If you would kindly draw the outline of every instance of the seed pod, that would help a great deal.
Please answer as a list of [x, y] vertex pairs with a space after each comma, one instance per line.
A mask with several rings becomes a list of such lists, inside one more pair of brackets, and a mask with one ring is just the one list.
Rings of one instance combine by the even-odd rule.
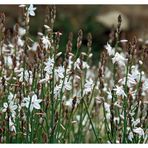
[[81, 49], [80, 48], [82, 44], [83, 35], [83, 31], [80, 29], [78, 33], [77, 42], [77, 49]]

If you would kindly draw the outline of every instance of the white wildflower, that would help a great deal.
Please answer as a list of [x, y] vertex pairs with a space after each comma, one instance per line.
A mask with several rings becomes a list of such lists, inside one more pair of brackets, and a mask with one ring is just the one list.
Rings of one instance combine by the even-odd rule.
[[9, 130], [16, 133], [16, 129], [14, 123], [11, 119], [11, 116], [9, 119]]
[[131, 74], [135, 80], [139, 81], [140, 79], [140, 73], [138, 67], [138, 65], [134, 65], [136, 66], [132, 66], [131, 69]]
[[45, 78], [44, 78], [40, 80], [39, 79], [39, 83], [45, 83], [49, 81], [50, 80], [50, 76], [47, 72], [45, 75]]
[[82, 69], [88, 69], [89, 67], [88, 63], [84, 61], [82, 61]]
[[144, 132], [142, 128], [140, 127], [133, 129], [133, 132], [137, 134], [141, 137], [142, 135], [144, 138]]
[[110, 104], [109, 104], [105, 102], [104, 105], [105, 111], [109, 113], [110, 111]]
[[24, 40], [22, 40], [19, 36], [17, 40], [17, 45], [21, 47], [25, 46], [24, 45]]
[[37, 47], [40, 45], [36, 42], [35, 42], [32, 47], [32, 49], [31, 47], [32, 51], [37, 51]]
[[79, 57], [75, 62], [74, 65], [74, 69], [77, 69], [75, 68], [80, 69], [81, 62]]
[[21, 27], [19, 27], [18, 32], [19, 37], [20, 36], [24, 36], [26, 33], [26, 29], [25, 29]]
[[68, 61], [68, 65], [67, 68], [69, 72], [72, 68], [73, 61], [72, 60], [72, 56], [69, 56]]
[[61, 85], [56, 85], [54, 88], [54, 97], [56, 98], [60, 95], [61, 89]]
[[[31, 97], [29, 96], [24, 98], [23, 103], [22, 101], [22, 106], [27, 106], [25, 107], [30, 109], [30, 111], [31, 113], [35, 107], [35, 109], [40, 109], [40, 104], [42, 100], [37, 98], [37, 95], [35, 94]], [[30, 105], [30, 108], [29, 107]]]
[[106, 90], [107, 95], [107, 99], [110, 99], [108, 100], [112, 99], [112, 94], [111, 90], [107, 91]]
[[125, 97], [123, 96], [127, 97], [127, 96], [124, 91], [123, 86], [115, 86], [117, 87], [113, 89], [116, 93], [117, 96], [120, 96]]
[[4, 61], [5, 65], [9, 67], [11, 70], [13, 66], [13, 62], [11, 56], [4, 56]]
[[84, 94], [87, 94], [92, 91], [93, 87], [94, 87], [94, 83], [92, 79], [90, 78], [88, 81], [87, 79], [84, 85]]
[[140, 119], [139, 118], [134, 121], [132, 121], [132, 125], [135, 127], [136, 126], [140, 123]]
[[73, 100], [74, 99], [70, 99], [65, 102], [65, 106], [69, 106], [67, 107], [72, 108]]
[[[64, 80], [60, 79], [60, 84], [55, 87], [54, 91], [55, 97], [57, 93], [57, 96], [60, 92], [62, 88], [62, 92], [66, 92], [64, 91], [66, 90], [70, 91], [72, 89], [72, 85], [70, 80], [66, 77]], [[64, 81], [64, 82], [63, 83], [63, 81]]]
[[45, 62], [43, 63], [47, 66], [44, 68], [44, 72], [45, 71], [49, 74], [51, 75], [53, 70], [54, 63], [54, 59], [49, 57], [47, 62]]
[[147, 91], [148, 89], [148, 79], [145, 79], [143, 84], [142, 87], [142, 91]]
[[[80, 58], [78, 58], [74, 64], [74, 69], [76, 69], [76, 68], [80, 70], [82, 68], [83, 69], [88, 69], [89, 67], [88, 63], [84, 61], [80, 60]], [[81, 65], [81, 68], [80, 67]]]
[[25, 72], [22, 68], [20, 74], [18, 74], [19, 80], [21, 82], [23, 82], [24, 79], [26, 82], [29, 82], [29, 84], [32, 84], [32, 78], [33, 80], [32, 76], [33, 78], [32, 73], [32, 71], [25, 70]]
[[34, 4], [31, 4], [27, 10], [27, 14], [31, 16], [35, 16], [35, 12], [34, 12], [36, 9], [37, 8], [32, 5]]
[[115, 53], [115, 49], [111, 47], [109, 43], [108, 42], [106, 46], [105, 44], [105, 49], [106, 49], [109, 55], [109, 56], [113, 56]]
[[[70, 79], [69, 81], [68, 78], [65, 78], [64, 84], [63, 86], [63, 90], [64, 92], [66, 88], [66, 90], [71, 90], [72, 88]], [[61, 84], [62, 84], [62, 83], [61, 82]]]
[[48, 36], [43, 36], [42, 38], [42, 42], [45, 49], [47, 49], [51, 47], [51, 44], [49, 40]]
[[125, 66], [127, 59], [122, 55], [117, 52], [116, 53], [115, 55], [112, 59], [113, 64], [118, 63], [119, 66]]
[[128, 81], [127, 79], [128, 85], [129, 87], [133, 86], [137, 84], [137, 79], [136, 81], [137, 77], [133, 72], [132, 74], [128, 74]]
[[128, 135], [128, 139], [132, 142], [133, 137], [133, 133], [131, 131]]
[[15, 118], [16, 114], [15, 110], [17, 109], [17, 105], [16, 105], [12, 102], [8, 104], [9, 103], [4, 102], [6, 103], [3, 103], [3, 105], [2, 112], [6, 112], [9, 107], [9, 110], [11, 114], [12, 117]]
[[61, 78], [64, 78], [64, 74], [65, 70], [63, 66], [59, 66], [59, 67], [55, 69], [55, 75], [57, 79], [59, 78], [63, 79]]
[[12, 117], [15, 118], [16, 114], [15, 110], [17, 109], [17, 106], [14, 101], [15, 95], [14, 95], [10, 92], [7, 99], [8, 99], [8, 102], [4, 102], [3, 105], [2, 112], [6, 112], [9, 107], [9, 110], [11, 114]]

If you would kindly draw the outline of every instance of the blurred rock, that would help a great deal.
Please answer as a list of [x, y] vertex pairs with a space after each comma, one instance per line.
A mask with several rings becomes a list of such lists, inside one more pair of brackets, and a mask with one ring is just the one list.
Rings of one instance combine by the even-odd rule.
[[101, 23], [106, 27], [108, 28], [112, 28], [115, 24], [116, 27], [118, 22], [117, 19], [120, 14], [122, 16], [122, 20], [121, 29], [124, 30], [128, 30], [129, 26], [129, 22], [127, 17], [122, 13], [118, 11], [111, 11], [104, 14], [101, 14], [96, 17], [96, 20]]

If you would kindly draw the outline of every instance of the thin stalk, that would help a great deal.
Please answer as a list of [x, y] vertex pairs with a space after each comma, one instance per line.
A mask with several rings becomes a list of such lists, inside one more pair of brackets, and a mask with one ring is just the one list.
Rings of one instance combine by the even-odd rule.
[[90, 123], [92, 127], [93, 132], [95, 136], [97, 142], [99, 143], [99, 139], [97, 134], [95, 130], [95, 128], [92, 121], [91, 117], [89, 113], [87, 105], [83, 97], [82, 100], [84, 104], [86, 111], [90, 121]]

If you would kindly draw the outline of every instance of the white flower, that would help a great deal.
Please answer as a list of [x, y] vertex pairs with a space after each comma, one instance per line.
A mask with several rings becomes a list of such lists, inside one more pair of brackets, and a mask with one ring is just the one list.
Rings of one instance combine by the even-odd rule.
[[26, 29], [25, 29], [21, 27], [19, 27], [18, 32], [19, 37], [20, 36], [24, 36], [26, 33]]
[[145, 79], [143, 84], [142, 87], [142, 91], [147, 91], [148, 89], [148, 79]]
[[54, 97], [56, 98], [60, 95], [61, 89], [61, 85], [56, 85], [54, 88]]
[[71, 82], [72, 81], [68, 80], [68, 78], [65, 78], [64, 84], [63, 87], [63, 91], [65, 91], [65, 89], [69, 91], [70, 90], [72, 89]]
[[23, 82], [23, 78], [26, 82], [29, 82], [29, 84], [32, 84], [32, 76], [33, 78], [32, 73], [33, 72], [25, 70], [24, 72], [23, 68], [20, 73], [19, 75], [18, 73], [19, 81], [22, 82]]
[[12, 117], [15, 118], [16, 114], [15, 110], [17, 109], [17, 105], [12, 102], [9, 104], [9, 107]]
[[16, 129], [14, 124], [12, 120], [11, 121], [11, 116], [9, 119], [9, 130], [16, 133]]
[[6, 112], [8, 107], [8, 103], [4, 102], [3, 105], [2, 112]]
[[10, 111], [12, 117], [15, 118], [16, 114], [15, 110], [17, 109], [17, 105], [14, 103], [14, 99], [15, 95], [14, 95], [10, 92], [7, 99], [8, 99], [8, 103], [6, 102], [3, 103], [3, 105], [2, 112], [6, 112], [9, 107], [9, 111]]
[[77, 69], [75, 68], [80, 69], [81, 62], [79, 57], [75, 62], [74, 65], [74, 69]]
[[[35, 94], [30, 98], [29, 96], [24, 98], [23, 103], [22, 101], [22, 106], [27, 106], [25, 107], [30, 109], [30, 111], [31, 113], [35, 107], [35, 109], [40, 109], [40, 104], [42, 100], [37, 98], [37, 95]], [[30, 108], [29, 107], [30, 105]]]
[[11, 70], [13, 66], [13, 62], [11, 56], [4, 56], [4, 61], [5, 65], [9, 67]]
[[[60, 93], [62, 88], [62, 92], [64, 92], [66, 90], [70, 91], [72, 89], [71, 82], [66, 76], [65, 80], [60, 79], [60, 84], [55, 86], [57, 87], [54, 88], [54, 94], [56, 98]], [[63, 83], [63, 81], [64, 81], [64, 82]]]
[[128, 139], [132, 142], [133, 137], [133, 133], [131, 131], [128, 136]]
[[51, 75], [52, 73], [53, 68], [54, 64], [54, 59], [49, 57], [48, 61], [44, 63], [46, 66], [44, 69], [44, 71], [48, 72], [47, 73]]
[[142, 128], [140, 127], [138, 128], [133, 129], [133, 132], [137, 134], [141, 137], [142, 135], [144, 138], [144, 132]]
[[104, 107], [106, 112], [110, 113], [110, 104], [109, 104], [105, 102], [104, 105]]
[[42, 38], [42, 42], [45, 49], [47, 49], [51, 47], [51, 44], [49, 40], [48, 36], [43, 36]]
[[128, 74], [128, 82], [127, 80], [129, 88], [131, 86], [133, 86], [137, 84], [136, 78], [137, 80], [137, 76], [133, 73], [134, 74]]
[[116, 88], [114, 88], [114, 92], [115, 91], [117, 96], [120, 96], [125, 97], [123, 96], [127, 97], [127, 96], [124, 91], [123, 86], [116, 86]]
[[44, 78], [40, 80], [39, 79], [39, 83], [45, 83], [49, 81], [50, 80], [50, 76], [47, 72], [45, 75], [45, 78]]
[[63, 79], [61, 78], [64, 78], [64, 74], [65, 70], [63, 66], [59, 66], [56, 70], [55, 68], [55, 75], [57, 79], [59, 78]]
[[72, 60], [72, 56], [69, 56], [68, 60], [68, 64], [67, 69], [70, 70], [71, 70], [73, 62]]
[[36, 42], [35, 42], [32, 47], [31, 50], [33, 51], [37, 51], [37, 47], [40, 45]]
[[92, 91], [93, 87], [94, 87], [94, 83], [92, 79], [90, 78], [88, 81], [87, 79], [84, 85], [84, 94], [87, 94]]
[[132, 125], [135, 127], [136, 126], [140, 123], [140, 119], [139, 118], [137, 119], [136, 120], [132, 122]]
[[32, 3], [27, 10], [27, 14], [31, 16], [35, 16], [35, 12], [33, 12], [37, 9], [36, 8], [35, 6], [34, 8]]
[[80, 60], [80, 58], [79, 58], [75, 61], [74, 65], [74, 69], [77, 69], [75, 68], [80, 69], [80, 66], [82, 66], [82, 69], [86, 69], [84, 68], [88, 69], [89, 68], [89, 64], [88, 66], [87, 62]]
[[12, 102], [9, 104], [5, 102], [4, 104], [3, 102], [3, 107], [2, 112], [6, 112], [9, 107], [9, 110], [11, 114], [11, 115], [14, 119], [16, 117], [16, 113], [15, 110], [17, 109], [17, 105], [13, 104], [13, 102]]
[[[128, 73], [127, 84], [129, 88], [133, 87], [134, 86], [139, 82], [140, 78], [140, 73], [138, 69], [138, 65], [134, 66], [132, 66], [131, 69], [131, 73]], [[119, 80], [123, 85], [125, 84], [126, 80], [125, 76], [124, 78]]]
[[17, 45], [21, 47], [25, 46], [24, 45], [24, 40], [22, 40], [19, 36], [17, 40]]
[[109, 55], [109, 56], [113, 56], [115, 53], [115, 49], [112, 48], [108, 42], [106, 46], [105, 44], [105, 49], [106, 49]]
[[117, 62], [119, 66], [125, 66], [125, 64], [127, 60], [125, 57], [117, 52], [116, 53], [115, 55], [112, 59], [113, 64], [115, 64]]
[[14, 95], [13, 95], [10, 91], [8, 97], [8, 102], [11, 103], [12, 99], [16, 96]]
[[88, 69], [89, 67], [88, 63], [84, 61], [82, 61], [82, 69]]
[[138, 65], [134, 65], [136, 66], [132, 66], [131, 69], [131, 74], [134, 79], [138, 81], [140, 80], [140, 73], [138, 69]]
[[67, 107], [72, 108], [73, 100], [74, 99], [70, 99], [65, 102], [65, 106], [69, 106]]
[[109, 100], [112, 99], [112, 94], [110, 90], [105, 93], [107, 93], [107, 97]]

